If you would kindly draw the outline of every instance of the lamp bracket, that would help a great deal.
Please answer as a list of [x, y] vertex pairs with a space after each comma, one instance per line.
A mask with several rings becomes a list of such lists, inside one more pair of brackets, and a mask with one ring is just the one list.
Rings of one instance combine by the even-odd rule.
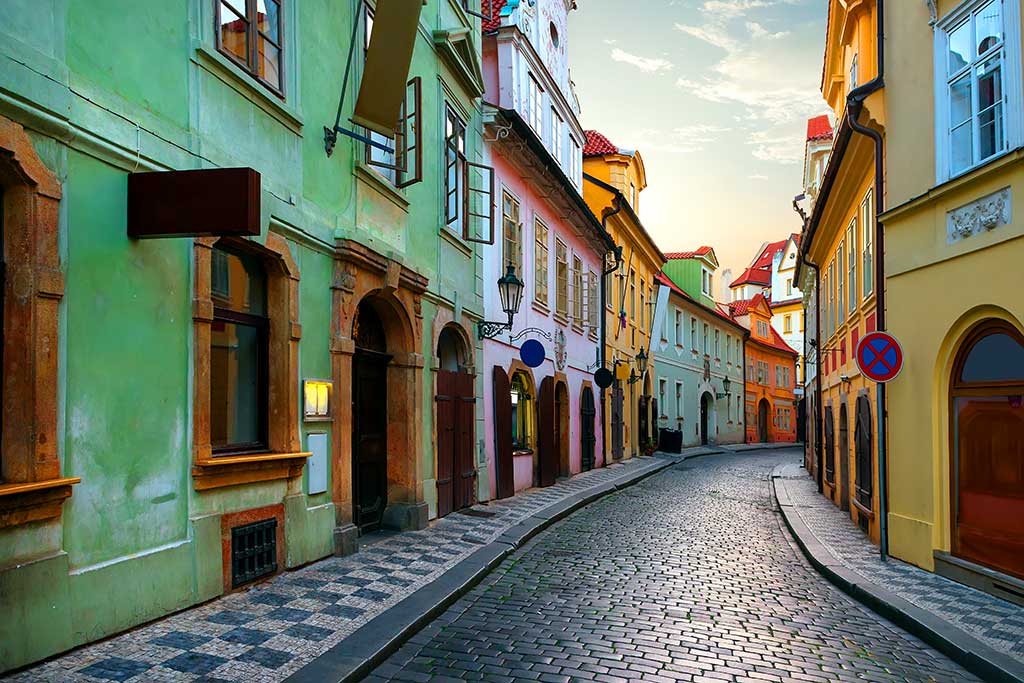
[[492, 339], [496, 337], [506, 330], [510, 331], [513, 328], [511, 322], [480, 321], [477, 326], [478, 328], [478, 338], [482, 340], [485, 339]]

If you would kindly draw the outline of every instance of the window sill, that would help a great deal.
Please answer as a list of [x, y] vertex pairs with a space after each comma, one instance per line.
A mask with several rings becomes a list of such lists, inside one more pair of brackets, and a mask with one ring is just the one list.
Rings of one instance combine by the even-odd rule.
[[454, 247], [460, 251], [467, 257], [472, 257], [473, 253], [472, 247], [464, 242], [453, 230], [453, 229], [445, 225], [442, 225], [439, 232], [442, 238]]
[[554, 320], [559, 323], [563, 325], [568, 325], [568, 317], [566, 313], [556, 312], [554, 315]]
[[875, 516], [874, 512], [865, 506], [858, 500], [856, 494], [851, 498], [851, 502], [861, 515], [865, 516], [868, 520], [874, 520]]
[[248, 455], [215, 457], [193, 463], [192, 473], [194, 488], [199, 491], [257, 482], [293, 478], [301, 475], [306, 459], [312, 454], [307, 452], [296, 453], [275, 453]]
[[547, 305], [541, 302], [534, 300], [532, 303], [532, 308], [539, 313], [545, 316], [550, 316], [550, 310]]
[[286, 101], [275, 96], [229, 59], [200, 41], [195, 41], [193, 61], [255, 104], [297, 135], [301, 135], [304, 124], [300, 113], [288, 105]]
[[400, 190], [396, 188], [383, 176], [371, 167], [361, 161], [357, 161], [355, 166], [354, 173], [357, 178], [373, 188], [405, 213], [409, 213], [409, 200]]
[[63, 501], [72, 495], [72, 485], [79, 483], [81, 478], [72, 477], [25, 483], [0, 484], [0, 528], [15, 526], [32, 522], [56, 518], [60, 517]]

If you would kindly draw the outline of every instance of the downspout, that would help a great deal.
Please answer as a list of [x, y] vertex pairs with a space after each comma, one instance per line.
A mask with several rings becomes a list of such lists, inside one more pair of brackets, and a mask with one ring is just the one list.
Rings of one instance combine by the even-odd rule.
[[[858, 118], [866, 98], [884, 86], [884, 0], [876, 0], [876, 23], [877, 73], [874, 79], [851, 92], [847, 98], [848, 118], [853, 131], [870, 138], [874, 143], [875, 173], [874, 187], [875, 207], [875, 246], [876, 326], [878, 331], [885, 331], [884, 235], [882, 223], [878, 218], [884, 211], [883, 184], [883, 139], [879, 132], [858, 122]], [[881, 560], [886, 560], [888, 555], [887, 501], [886, 404], [886, 383], [876, 383], [879, 496], [879, 527]]]
[[[818, 297], [821, 297], [820, 266], [809, 261], [805, 256], [804, 264], [813, 269], [815, 274], [815, 320], [815, 361], [817, 365], [815, 376], [815, 395], [814, 399], [815, 416], [815, 443], [816, 481], [818, 493], [823, 495], [823, 468], [824, 464], [822, 440], [823, 426], [823, 409], [821, 404], [822, 394], [821, 341], [821, 322], [820, 309]], [[805, 358], [805, 373], [806, 371], [806, 356]]]
[[[607, 282], [607, 276], [619, 268], [619, 264], [621, 260], [621, 248], [616, 246], [616, 267], [602, 269], [601, 286], [599, 367], [606, 368], [606, 348], [607, 314], [606, 308], [607, 298], [606, 286]], [[607, 402], [607, 389], [601, 389], [601, 422], [605, 467], [608, 463], [609, 447], [609, 435], [605, 433]], [[601, 226], [607, 236], [607, 224], [608, 219], [622, 210], [622, 197], [617, 193], [614, 197], [614, 209], [602, 211]]]

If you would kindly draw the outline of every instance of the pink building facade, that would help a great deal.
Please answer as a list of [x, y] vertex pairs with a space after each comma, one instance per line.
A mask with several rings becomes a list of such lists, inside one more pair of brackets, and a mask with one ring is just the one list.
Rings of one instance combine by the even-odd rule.
[[[574, 3], [564, 0], [542, 0], [503, 7], [493, 21], [485, 22], [483, 44], [485, 162], [495, 169], [495, 248], [484, 250], [484, 283], [496, 282], [511, 264], [525, 285], [522, 303], [511, 330], [483, 342], [484, 408], [484, 443], [492, 498], [503, 498], [529, 487], [551, 485], [555, 479], [604, 465], [600, 409], [601, 390], [594, 382], [602, 339], [599, 290], [606, 257], [615, 246], [581, 197], [583, 131], [578, 120], [578, 105], [569, 80], [566, 45], [566, 18]], [[484, 308], [487, 320], [504, 320], [496, 287], [485, 286]], [[529, 339], [542, 344], [544, 360], [534, 368], [525, 363], [520, 350]]]

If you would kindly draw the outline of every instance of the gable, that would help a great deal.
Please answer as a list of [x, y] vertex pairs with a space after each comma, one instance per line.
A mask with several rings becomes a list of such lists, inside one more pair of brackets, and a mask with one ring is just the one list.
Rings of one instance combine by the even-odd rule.
[[433, 40], [443, 61], [458, 79], [471, 98], [481, 97], [485, 93], [485, 88], [481, 64], [479, 58], [472, 42], [470, 29], [469, 28], [442, 29], [433, 31]]

